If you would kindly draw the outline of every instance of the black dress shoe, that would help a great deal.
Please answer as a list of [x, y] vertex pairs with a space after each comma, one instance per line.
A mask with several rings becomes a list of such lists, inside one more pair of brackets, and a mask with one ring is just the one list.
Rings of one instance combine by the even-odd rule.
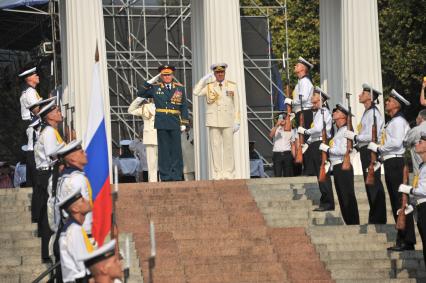
[[403, 252], [401, 251], [410, 250], [414, 250], [414, 245], [410, 244], [402, 244], [400, 245], [396, 245], [392, 247], [387, 248], [388, 251]]
[[321, 212], [328, 211], [334, 211], [334, 208], [330, 208], [329, 206], [329, 208], [325, 207], [319, 207], [312, 210], [315, 211]]

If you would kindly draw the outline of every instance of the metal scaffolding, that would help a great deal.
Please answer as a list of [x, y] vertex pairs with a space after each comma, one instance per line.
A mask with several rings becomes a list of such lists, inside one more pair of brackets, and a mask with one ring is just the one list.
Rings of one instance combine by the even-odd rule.
[[[120, 139], [138, 137], [142, 130], [143, 121], [138, 117], [133, 116], [127, 113], [127, 108], [136, 96], [137, 89], [146, 80], [157, 74], [157, 67], [162, 64], [171, 64], [176, 66], [176, 79], [186, 87], [186, 91], [191, 109], [192, 101], [192, 73], [191, 30], [190, 24], [191, 18], [190, 0], [165, 0], [161, 1], [149, 0], [103, 0], [109, 83], [111, 110], [112, 139], [116, 145]], [[264, 160], [266, 165], [270, 165], [272, 156], [271, 142], [268, 136], [270, 129], [273, 125], [273, 114], [275, 109], [274, 92], [282, 92], [281, 87], [272, 78], [272, 69], [277, 68], [282, 59], [275, 59], [271, 51], [271, 38], [269, 28], [269, 18], [278, 11], [283, 12], [286, 6], [277, 1], [275, 6], [260, 6], [252, 1], [252, 5], [246, 6], [241, 6], [245, 73], [247, 87], [247, 108], [250, 139], [256, 139], [259, 145], [257, 149]], [[263, 40], [254, 40], [260, 43], [253, 43], [253, 38], [257, 36]]]

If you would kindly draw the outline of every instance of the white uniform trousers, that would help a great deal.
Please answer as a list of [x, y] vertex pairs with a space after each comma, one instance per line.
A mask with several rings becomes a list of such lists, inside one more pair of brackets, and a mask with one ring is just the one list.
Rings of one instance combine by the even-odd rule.
[[148, 170], [148, 178], [149, 182], [158, 182], [158, 146], [156, 145], [145, 145], [146, 149], [146, 154]]
[[212, 170], [213, 176], [211, 177], [215, 180], [226, 179], [233, 179], [235, 171], [234, 155], [233, 146], [233, 127], [209, 127], [210, 148], [211, 152], [212, 159], [210, 163], [210, 167]]

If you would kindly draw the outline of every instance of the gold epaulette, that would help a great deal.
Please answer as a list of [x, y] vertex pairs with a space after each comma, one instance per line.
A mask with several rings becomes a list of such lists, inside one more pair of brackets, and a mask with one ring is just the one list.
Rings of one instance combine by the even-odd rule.
[[180, 82], [176, 82], [175, 81], [174, 86], [179, 86], [183, 87], [183, 84], [179, 83]]
[[231, 84], [235, 84], [237, 83], [229, 80], [227, 82]]
[[213, 84], [217, 81], [212, 81], [214, 82], [208, 82], [207, 85]]

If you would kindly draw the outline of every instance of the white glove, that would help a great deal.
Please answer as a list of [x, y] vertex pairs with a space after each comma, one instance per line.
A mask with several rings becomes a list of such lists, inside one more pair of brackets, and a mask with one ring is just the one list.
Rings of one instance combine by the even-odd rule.
[[138, 97], [134, 100], [138, 103], [136, 104], [140, 104], [144, 102], [145, 100], [146, 102], [146, 98], [140, 97]]
[[297, 128], [297, 132], [300, 134], [303, 134], [304, 136], [306, 129], [300, 126]]
[[367, 148], [374, 152], [377, 152], [379, 147], [379, 145], [373, 142], [371, 142], [369, 143]]
[[381, 164], [382, 166], [381, 162], [377, 161], [376, 161], [374, 165], [374, 171], [377, 171], [380, 167], [381, 169]]
[[414, 211], [414, 207], [412, 205], [408, 205], [405, 209], [405, 214], [407, 215], [413, 212]]
[[330, 162], [327, 160], [325, 163], [324, 169], [325, 167], [325, 172], [328, 173], [331, 166]]
[[239, 131], [240, 127], [240, 124], [239, 123], [235, 123], [233, 127], [233, 133], [237, 133], [235, 132]]
[[181, 132], [184, 132], [186, 130], [186, 126], [185, 125], [181, 125], [180, 128]]
[[410, 194], [413, 187], [408, 185], [402, 184], [399, 187], [398, 192], [404, 193], [406, 194]]
[[319, 147], [320, 150], [326, 152], [328, 151], [330, 147], [324, 143], [321, 143]]
[[344, 137], [353, 141], [355, 140], [356, 134], [352, 131], [346, 130], [348, 131], [345, 131], [343, 135], [344, 135]]
[[304, 154], [308, 148], [309, 146], [309, 145], [305, 143], [303, 144], [302, 145], [302, 154]]
[[149, 84], [152, 84], [156, 82], [160, 76], [161, 74], [160, 73], [156, 75], [156, 76], [146, 82]]
[[215, 75], [212, 73], [208, 73], [208, 74], [202, 77], [201, 80], [205, 82], [207, 81]]
[[287, 104], [291, 105], [293, 102], [293, 100], [289, 98], [285, 98], [284, 102]]

